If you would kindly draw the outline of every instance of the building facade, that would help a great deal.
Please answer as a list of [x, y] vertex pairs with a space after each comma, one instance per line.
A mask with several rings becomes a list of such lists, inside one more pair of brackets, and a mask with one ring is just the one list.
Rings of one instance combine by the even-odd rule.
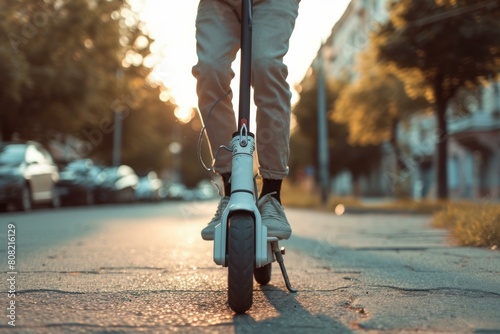
[[[500, 82], [491, 80], [486, 86], [479, 87], [473, 92], [465, 92], [461, 98], [467, 105], [462, 107], [470, 112], [465, 116], [456, 117], [457, 103], [450, 103], [448, 110], [448, 182], [450, 198], [474, 199], [483, 198], [500, 199]], [[382, 144], [383, 158], [380, 165], [357, 185], [360, 195], [370, 195], [395, 196], [402, 188], [404, 193], [418, 199], [427, 198], [435, 198], [436, 192], [435, 172], [436, 160], [436, 142], [444, 139], [436, 134], [436, 123], [433, 115], [424, 113], [413, 116], [398, 127], [398, 144], [402, 154], [401, 160], [406, 169], [403, 173], [395, 174], [397, 160], [389, 143]], [[370, 33], [381, 23], [385, 22], [389, 16], [387, 6], [391, 0], [352, 0], [342, 17], [334, 26], [330, 36], [318, 52], [318, 56], [310, 67], [318, 67], [318, 62], [322, 60], [325, 75], [329, 78], [353, 81], [358, 78], [357, 56], [368, 46]], [[347, 170], [333, 180], [333, 192], [340, 195], [348, 195], [353, 194], [352, 178]]]

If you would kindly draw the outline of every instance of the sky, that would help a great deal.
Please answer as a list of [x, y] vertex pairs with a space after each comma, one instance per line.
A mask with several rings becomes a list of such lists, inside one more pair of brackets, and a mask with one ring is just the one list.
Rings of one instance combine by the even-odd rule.
[[[196, 88], [196, 82], [191, 73], [191, 68], [196, 62], [195, 21], [197, 8], [199, 0], [132, 0], [133, 10], [140, 13], [141, 21], [145, 22], [147, 31], [155, 41], [151, 47], [157, 65], [154, 67], [153, 78], [162, 82], [168, 89], [161, 98], [166, 99], [171, 97], [179, 107], [175, 114], [180, 118], [185, 118], [191, 114], [191, 110], [197, 106]], [[299, 15], [291, 38], [289, 51], [284, 60], [289, 70], [288, 81], [292, 89], [292, 103], [296, 101], [298, 96], [293, 87], [302, 80], [316, 55], [321, 44], [330, 35], [332, 27], [344, 12], [350, 0], [302, 0], [299, 7]], [[239, 59], [232, 66], [237, 76], [233, 79], [232, 88], [235, 95], [233, 103], [237, 106]]]

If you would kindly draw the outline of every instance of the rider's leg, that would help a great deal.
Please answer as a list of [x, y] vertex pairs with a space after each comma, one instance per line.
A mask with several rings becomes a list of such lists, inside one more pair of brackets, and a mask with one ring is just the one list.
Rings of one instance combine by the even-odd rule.
[[[213, 158], [220, 146], [226, 145], [230, 142], [232, 135], [236, 130], [236, 122], [232, 102], [232, 95], [230, 84], [234, 74], [231, 68], [231, 64], [234, 60], [239, 47], [240, 33], [240, 26], [239, 19], [233, 8], [224, 1], [214, 0], [202, 0], [199, 4], [196, 22], [196, 41], [198, 61], [192, 72], [197, 81], [198, 106], [204, 124], [206, 128]], [[218, 174], [231, 173], [231, 153], [222, 150], [217, 157], [214, 168]]]
[[274, 198], [281, 204], [281, 190], [282, 180], [280, 179], [263, 179], [263, 182], [261, 191], [259, 197], [259, 199], [268, 194]]
[[[196, 33], [198, 62], [193, 68], [193, 74], [197, 80], [198, 104], [203, 123], [206, 127], [208, 140], [213, 159], [220, 146], [227, 145], [236, 129], [236, 122], [232, 102], [232, 93], [229, 85], [234, 75], [230, 65], [235, 59], [240, 43], [240, 26], [239, 19], [232, 6], [223, 1], [215, 0], [200, 0], [196, 21]], [[215, 161], [214, 171], [222, 176], [224, 196], [220, 200], [214, 217], [202, 231], [202, 238], [206, 240], [213, 240], [215, 227], [221, 220], [223, 212], [229, 201], [231, 162], [231, 154], [224, 150], [220, 150]]]
[[291, 108], [290, 102], [291, 96], [290, 87], [286, 80], [288, 73], [287, 66], [283, 63], [283, 59], [289, 48], [289, 40], [293, 30], [298, 12], [298, 0], [265, 0], [261, 1], [255, 1], [253, 15], [252, 74], [252, 81], [254, 89], [254, 100], [257, 107], [256, 121], [257, 125], [256, 138], [260, 173], [264, 179], [270, 179], [279, 180], [285, 178], [288, 174], [289, 144]]
[[257, 127], [256, 138], [260, 173], [264, 179], [259, 204], [263, 222], [268, 228], [269, 235], [287, 238], [291, 235], [291, 230], [281, 205], [280, 200], [281, 180], [288, 175], [289, 144], [291, 108], [290, 101], [291, 95], [290, 88], [286, 80], [288, 73], [287, 68], [282, 59], [288, 51], [290, 37], [292, 33], [298, 13], [299, 0], [263, 0], [254, 2], [253, 20], [252, 71], [252, 82], [254, 89], [254, 100], [257, 107]]

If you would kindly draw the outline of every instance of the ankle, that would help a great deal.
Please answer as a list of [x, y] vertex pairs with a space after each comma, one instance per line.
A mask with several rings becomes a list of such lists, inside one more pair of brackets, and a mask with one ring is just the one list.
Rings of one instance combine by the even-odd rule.
[[268, 194], [272, 194], [270, 196], [274, 198], [281, 204], [280, 192], [281, 190], [282, 180], [280, 179], [277, 180], [273, 179], [263, 179], [263, 184], [259, 199]]
[[223, 173], [225, 174], [221, 174], [221, 176], [223, 184], [223, 196], [230, 196], [231, 192], [231, 173]]

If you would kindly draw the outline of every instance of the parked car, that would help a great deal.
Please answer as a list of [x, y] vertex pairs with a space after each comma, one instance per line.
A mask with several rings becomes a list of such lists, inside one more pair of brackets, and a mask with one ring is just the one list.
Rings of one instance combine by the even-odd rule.
[[112, 203], [133, 202], [135, 198], [135, 190], [138, 185], [138, 177], [134, 170], [129, 166], [125, 165], [114, 167], [106, 167], [100, 172], [98, 177], [103, 180], [98, 185], [95, 192], [95, 198], [97, 203]]
[[210, 200], [218, 197], [218, 191], [216, 186], [211, 182], [207, 180], [203, 180], [201, 181], [200, 181], [195, 189], [196, 197], [197, 200]]
[[60, 173], [60, 178], [57, 183], [57, 187], [62, 205], [68, 204], [93, 205], [95, 201], [95, 193], [98, 186], [103, 180], [103, 175], [101, 174], [102, 168], [94, 163], [94, 161], [90, 159], [81, 159], [70, 162]]
[[185, 198], [186, 192], [188, 191], [187, 187], [183, 184], [181, 183], [175, 182], [167, 185], [166, 188], [167, 191], [166, 198], [170, 200], [184, 200]]
[[58, 207], [60, 203], [56, 187], [56, 183], [59, 178], [59, 170], [52, 157], [48, 151], [39, 143], [34, 141], [30, 141], [23, 143], [0, 143], [0, 205], [3, 210], [10, 204], [14, 204], [19, 209], [25, 211], [29, 211], [37, 204], [49, 204], [54, 207]]
[[151, 171], [145, 176], [139, 178], [138, 185], [135, 191], [136, 199], [140, 201], [159, 201], [166, 198], [166, 191], [163, 180], [159, 179], [155, 172]]

